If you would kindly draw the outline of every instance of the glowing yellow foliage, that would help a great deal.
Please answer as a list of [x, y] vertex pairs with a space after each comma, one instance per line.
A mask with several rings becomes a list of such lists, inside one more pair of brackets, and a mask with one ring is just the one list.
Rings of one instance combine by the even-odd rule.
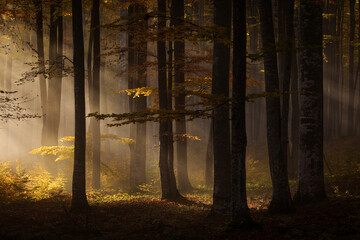
[[190, 134], [187, 133], [183, 134], [175, 134], [173, 135], [181, 140], [184, 140], [185, 138], [196, 141], [200, 141], [201, 139], [197, 136], [193, 136]]
[[63, 142], [71, 142], [75, 140], [75, 137], [73, 136], [67, 136], [62, 138], [58, 141]]
[[37, 154], [46, 155], [51, 155], [58, 156], [55, 160], [55, 161], [71, 159], [73, 158], [74, 149], [74, 145], [70, 146], [44, 146], [33, 150], [28, 153], [33, 155]]
[[133, 98], [139, 97], [141, 96], [145, 96], [145, 97], [150, 95], [153, 94], [156, 89], [157, 88], [151, 87], [140, 87], [142, 88], [128, 89], [119, 91], [118, 93], [127, 93], [129, 96], [134, 95]]

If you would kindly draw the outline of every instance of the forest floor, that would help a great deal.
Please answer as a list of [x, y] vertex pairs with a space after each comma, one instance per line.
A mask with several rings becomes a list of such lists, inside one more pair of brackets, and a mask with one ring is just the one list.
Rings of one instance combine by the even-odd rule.
[[[268, 164], [264, 160], [267, 153], [259, 151], [263, 146], [253, 146], [249, 148], [250, 159], [247, 164], [248, 176], [247, 192], [249, 205], [253, 219], [262, 227], [242, 232], [227, 232], [230, 216], [209, 217], [212, 194], [212, 190], [201, 187], [190, 194], [186, 195], [189, 201], [185, 204], [164, 201], [159, 199], [159, 189], [151, 191], [146, 195], [133, 196], [115, 191], [96, 191], [88, 192], [90, 210], [85, 213], [75, 214], [70, 212], [70, 195], [65, 193], [55, 194], [42, 200], [37, 200], [33, 197], [38, 195], [39, 183], [29, 191], [23, 184], [29, 181], [24, 174], [13, 175], [6, 165], [0, 165], [0, 240], [48, 240], [87, 239], [130, 240], [134, 239], [149, 240], [211, 240], [240, 239], [245, 240], [314, 239], [321, 240], [360, 239], [360, 152], [358, 148], [360, 144], [360, 138], [354, 138], [325, 142], [325, 182], [328, 201], [297, 207], [296, 212], [291, 214], [273, 215], [267, 215], [267, 209], [271, 196], [271, 187], [269, 176]], [[289, 182], [293, 194], [296, 189], [296, 181]], [[41, 194], [48, 193], [46, 186]], [[45, 175], [37, 181], [44, 182]], [[149, 185], [148, 191], [154, 187]]]
[[[86, 213], [74, 214], [69, 212], [70, 198], [45, 200], [33, 202], [27, 201], [8, 204], [0, 207], [0, 240], [77, 239], [107, 239], [111, 240], [122, 239], [157, 239], [161, 240], [172, 239], [249, 239], [253, 240], [264, 239], [360, 239], [360, 196], [333, 196], [325, 202], [300, 207], [292, 214], [269, 216], [266, 211], [268, 202], [260, 200], [250, 201], [251, 211], [253, 219], [260, 224], [261, 228], [242, 232], [226, 232], [230, 216], [216, 217], [208, 217], [210, 207], [199, 202], [194, 197], [190, 198], [194, 201], [193, 205], [174, 203], [152, 198], [141, 198], [129, 200], [112, 201], [100, 203], [92, 202], [90, 210]], [[353, 182], [354, 185], [360, 182]]]

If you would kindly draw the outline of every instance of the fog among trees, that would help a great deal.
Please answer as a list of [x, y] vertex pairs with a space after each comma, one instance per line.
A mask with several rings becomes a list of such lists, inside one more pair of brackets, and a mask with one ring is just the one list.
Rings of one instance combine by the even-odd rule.
[[360, 2], [353, 0], [190, 0], [3, 0], [0, 7], [0, 239], [265, 239], [354, 239], [360, 236], [359, 188], [360, 156]]

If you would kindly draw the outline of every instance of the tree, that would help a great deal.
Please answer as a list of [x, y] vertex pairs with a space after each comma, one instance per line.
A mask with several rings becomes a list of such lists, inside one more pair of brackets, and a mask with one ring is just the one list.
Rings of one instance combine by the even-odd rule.
[[[175, 39], [174, 47], [175, 67], [174, 65], [175, 84], [175, 88], [179, 91], [175, 98], [175, 110], [181, 110], [185, 109], [185, 95], [184, 91], [185, 75], [184, 71], [185, 63], [185, 41], [180, 38]], [[184, 192], [188, 192], [193, 189], [190, 182], [188, 175], [188, 171], [187, 164], [188, 166], [187, 155], [187, 141], [185, 137], [181, 138], [176, 140], [177, 149], [177, 160], [178, 180], [179, 190]], [[184, 0], [173, 0], [171, 8], [172, 9], [171, 13], [175, 28], [184, 26]], [[180, 119], [176, 120], [176, 132], [179, 136], [186, 133], [186, 127], [185, 114]]]
[[352, 135], [355, 133], [354, 130], [354, 109], [355, 89], [355, 85], [356, 87], [354, 76], [354, 51], [355, 29], [355, 0], [350, 0], [350, 30], [349, 57], [349, 85], [348, 112], [348, 135]]
[[[168, 124], [165, 119], [160, 122], [159, 132], [160, 146], [159, 162], [160, 172], [160, 177], [162, 192], [162, 199], [176, 200], [180, 198], [181, 196], [178, 191], [176, 185], [176, 181], [174, 175], [169, 171], [173, 171], [173, 169], [170, 169], [169, 161], [168, 136], [169, 133]], [[158, 80], [159, 102], [159, 106], [160, 110], [165, 110], [168, 108], [167, 91], [166, 63], [166, 46], [164, 40], [161, 39], [162, 35], [162, 31], [166, 26], [166, 0], [158, 0], [158, 31], [160, 39], [157, 41], [158, 61]]]
[[74, 46], [73, 50], [74, 66], [74, 84], [75, 106], [75, 141], [74, 164], [73, 177], [71, 211], [81, 211], [88, 208], [88, 203], [86, 197], [85, 170], [85, 156], [86, 138], [85, 115], [85, 103], [84, 80], [84, 48], [82, 16], [82, 1], [76, 0], [72, 0], [73, 36], [73, 42]]
[[232, 167], [231, 171], [232, 181], [232, 204], [231, 208], [233, 225], [237, 227], [245, 226], [252, 222], [249, 209], [247, 204], [246, 189], [246, 167], [245, 167], [247, 139], [246, 134], [245, 110], [246, 84], [246, 4], [245, 0], [240, 1], [236, 0], [233, 0], [233, 34], [234, 38], [233, 49], [233, 91], [232, 116]]
[[43, 15], [42, 0], [34, 0], [34, 4], [36, 11], [36, 30], [37, 42], [38, 62], [40, 74], [39, 76], [40, 92], [41, 106], [43, 119], [42, 134], [42, 145], [45, 145], [44, 138], [44, 133], [46, 120], [47, 98], [47, 90], [45, 76], [44, 77], [45, 69], [45, 64], [44, 59], [45, 61], [44, 51], [43, 30]]
[[265, 84], [266, 92], [273, 95], [266, 98], [267, 133], [267, 138], [271, 177], [272, 181], [273, 193], [272, 200], [269, 207], [269, 212], [272, 213], [288, 212], [293, 210], [293, 209], [288, 180], [287, 163], [283, 155], [283, 148], [281, 140], [282, 131], [281, 124], [281, 118], [279, 92], [279, 84], [277, 60], [274, 35], [272, 9], [271, 1], [265, 0], [260, 0], [259, 3], [262, 43], [263, 43], [265, 76]]
[[[212, 213], [221, 213], [230, 212], [231, 190], [231, 164], [230, 141], [229, 109], [227, 105], [226, 107], [220, 107], [214, 110], [213, 129], [214, 170], [214, 187]], [[221, 96], [225, 98], [229, 97], [229, 71], [230, 51], [229, 47], [219, 40], [215, 40], [214, 44], [213, 59], [213, 69], [212, 94]], [[231, 1], [214, 0], [214, 24], [219, 27], [223, 28], [223, 39], [230, 40], [231, 22]]]
[[[147, 20], [140, 17], [146, 14], [146, 9], [145, 5], [139, 4], [132, 4], [129, 8], [129, 19], [136, 18], [136, 23], [130, 29], [128, 34], [129, 40], [128, 42], [129, 46], [129, 75], [128, 81], [132, 88], [141, 88], [147, 86], [146, 66], [145, 64], [147, 56], [147, 41], [143, 39], [140, 40], [138, 35], [143, 32], [146, 32], [147, 24]], [[130, 187], [133, 192], [139, 191], [139, 186], [146, 182], [146, 123], [140, 123], [138, 122], [131, 126], [131, 135], [137, 140], [131, 150], [130, 173]], [[138, 97], [130, 99], [131, 111], [138, 112], [147, 110], [147, 98], [144, 96], [138, 96]]]
[[322, 1], [316, 1], [300, 0], [299, 7], [299, 44], [301, 49], [299, 53], [300, 63], [299, 67], [300, 75], [300, 137], [299, 148], [300, 152], [299, 161], [299, 184], [297, 192], [294, 198], [295, 202], [299, 204], [310, 203], [325, 200], [326, 196], [324, 188], [323, 155], [323, 78], [322, 37]]
[[61, 86], [62, 88], [62, 64], [63, 34], [62, 27], [63, 23], [61, 14], [57, 13], [62, 9], [62, 0], [58, 0], [51, 3], [50, 10], [50, 32], [49, 55], [49, 68], [48, 91], [47, 97], [48, 97], [47, 103], [45, 129], [45, 136], [44, 144], [50, 146], [54, 146], [58, 144], [58, 135], [60, 120]]
[[[100, 64], [101, 60], [100, 53], [100, 21], [99, 17], [100, 13], [100, 0], [93, 0], [92, 12], [91, 16], [91, 20], [93, 24], [91, 31], [93, 31], [93, 55], [94, 59], [92, 79], [92, 85], [91, 89], [92, 93], [92, 111], [96, 112], [100, 112]], [[93, 180], [92, 184], [94, 189], [100, 189], [100, 161], [101, 163], [100, 154], [101, 145], [100, 136], [100, 121], [93, 119], [93, 123], [92, 127], [93, 159]]]

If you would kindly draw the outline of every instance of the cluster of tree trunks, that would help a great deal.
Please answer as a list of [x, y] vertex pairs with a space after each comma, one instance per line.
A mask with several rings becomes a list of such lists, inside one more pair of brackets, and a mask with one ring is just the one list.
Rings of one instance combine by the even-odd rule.
[[[294, 207], [289, 188], [288, 171], [292, 180], [299, 176], [299, 187], [294, 199], [297, 204], [325, 200], [323, 165], [323, 128], [324, 110], [329, 120], [324, 130], [329, 137], [341, 134], [335, 130], [340, 123], [343, 106], [334, 100], [323, 96], [323, 28], [322, 22], [323, 6], [320, 1], [299, 0], [298, 19], [294, 18], [294, 0], [278, 0], [276, 6], [277, 22], [273, 22], [273, 3], [267, 0], [227, 1], [214, 0], [214, 24], [224, 30], [221, 41], [214, 39], [212, 78], [212, 94], [228, 99], [230, 90], [230, 47], [223, 40], [230, 40], [233, 29], [233, 80], [230, 130], [230, 104], [215, 109], [212, 121], [207, 154], [206, 184], [211, 186], [213, 170], [213, 213], [233, 213], [233, 223], [252, 222], [246, 200], [246, 172], [245, 165], [247, 140], [246, 127], [246, 114], [255, 115], [254, 109], [261, 109], [261, 103], [246, 112], [246, 8], [250, 13], [249, 25], [257, 25], [257, 5], [260, 15], [261, 43], [265, 71], [266, 107], [266, 133], [273, 190], [272, 200], [269, 209], [271, 213], [292, 212]], [[42, 145], [58, 145], [63, 55], [63, 28], [62, 17], [55, 14], [62, 6], [62, 0], [51, 3], [50, 10], [49, 80], [47, 85], [45, 77], [42, 0], [33, 0], [36, 11], [36, 25], [40, 87], [43, 119]], [[159, 106], [161, 110], [182, 110], [185, 106], [185, 40], [180, 37], [168, 41], [168, 48], [163, 36], [167, 23], [167, 0], [158, 0], [158, 38], [157, 43]], [[85, 144], [84, 44], [81, 1], [72, 1], [73, 20], [75, 116], [75, 149], [72, 209], [87, 209], [85, 189]], [[179, 191], [187, 192], [193, 189], [188, 176], [187, 142], [185, 137], [176, 138], [177, 182], [174, 171], [174, 133], [172, 121], [160, 121], [159, 126], [160, 151], [159, 155], [160, 177], [163, 198], [173, 200], [182, 198]], [[129, 26], [128, 39], [128, 88], [147, 87], [146, 65], [147, 55], [147, 43], [135, 41], [139, 32], [147, 31], [147, 18], [138, 17], [147, 13], [146, 5], [131, 4], [128, 9], [129, 19], [136, 19], [137, 25]], [[100, 112], [100, 0], [93, 0], [88, 57], [90, 100], [91, 112]], [[138, 191], [140, 185], [146, 183], [146, 123], [137, 123], [131, 127], [130, 137], [137, 141], [131, 147], [130, 186], [132, 192]], [[348, 85], [349, 89], [347, 128], [348, 136], [356, 132], [355, 92], [359, 67], [354, 66], [355, 17], [355, 0], [349, 0], [350, 20]], [[333, 96], [334, 86], [342, 86], [339, 80], [342, 53], [338, 54], [341, 43], [335, 41], [330, 43], [324, 51], [329, 60], [325, 67], [333, 70], [325, 73], [328, 83], [324, 92]], [[92, 119], [91, 126], [93, 149], [93, 188], [100, 188], [100, 122]], [[324, 33], [341, 36], [341, 21], [344, 7], [342, 1], [334, 4], [327, 1], [325, 8], [332, 17], [325, 21]], [[169, 25], [176, 28], [184, 26], [184, 0], [172, 0]], [[135, 112], [147, 110], [146, 96], [129, 99], [129, 110]], [[252, 26], [250, 32], [250, 52], [254, 54], [260, 46], [257, 28]], [[187, 132], [185, 115], [175, 121], [175, 133], [180, 136]], [[260, 135], [258, 131], [261, 117], [247, 126], [252, 130], [251, 139], [259, 139]], [[298, 21], [297, 28], [298, 46], [295, 46], [294, 21]], [[251, 76], [257, 78], [257, 67], [251, 69]], [[331, 107], [336, 107], [336, 115], [329, 117]], [[289, 117], [291, 121], [291, 136], [289, 132]], [[173, 105], [173, 88], [175, 100]]]

